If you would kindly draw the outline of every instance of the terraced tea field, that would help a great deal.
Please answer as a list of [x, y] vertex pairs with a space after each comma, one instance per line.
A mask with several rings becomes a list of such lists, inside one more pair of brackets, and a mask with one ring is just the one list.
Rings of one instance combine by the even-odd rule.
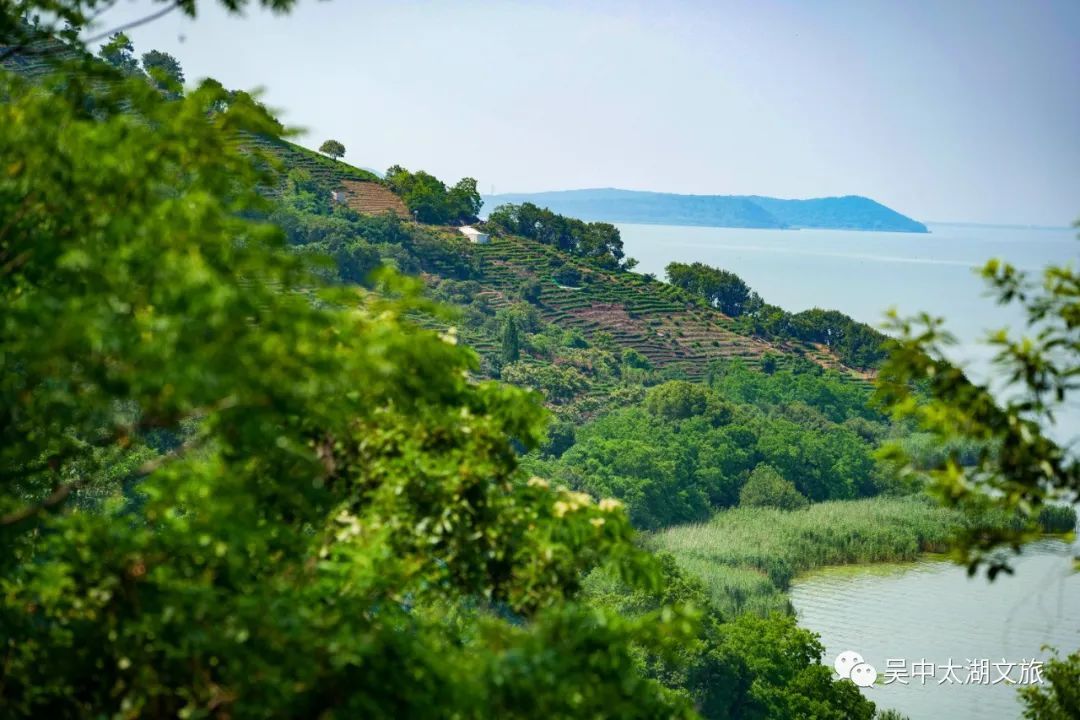
[[[748, 365], [757, 366], [768, 352], [776, 355], [777, 367], [783, 367], [795, 356], [802, 356], [828, 368], [842, 371], [857, 382], [866, 379], [841, 365], [825, 348], [797, 342], [774, 343], [736, 332], [732, 319], [673, 286], [634, 273], [605, 271], [575, 260], [553, 248], [517, 237], [495, 237], [490, 244], [471, 246], [470, 251], [482, 261], [484, 293], [492, 305], [499, 307], [513, 303], [525, 283], [538, 280], [542, 290], [537, 308], [544, 321], [579, 330], [588, 338], [605, 332], [621, 347], [636, 349], [658, 367], [675, 366], [691, 379], [702, 378], [710, 360], [737, 357]], [[579, 287], [564, 287], [555, 282], [554, 272], [569, 265], [583, 276]]]

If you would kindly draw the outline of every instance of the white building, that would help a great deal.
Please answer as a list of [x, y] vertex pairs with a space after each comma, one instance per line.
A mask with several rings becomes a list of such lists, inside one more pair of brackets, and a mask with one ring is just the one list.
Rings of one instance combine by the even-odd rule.
[[479, 244], [485, 244], [490, 242], [490, 235], [470, 226], [465, 226], [458, 229], [459, 231], [468, 238], [472, 243]]

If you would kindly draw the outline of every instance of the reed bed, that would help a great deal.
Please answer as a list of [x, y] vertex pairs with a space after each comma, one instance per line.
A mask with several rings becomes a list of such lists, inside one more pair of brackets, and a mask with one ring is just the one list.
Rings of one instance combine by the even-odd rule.
[[785, 593], [796, 574], [827, 565], [915, 560], [921, 552], [943, 551], [953, 533], [964, 525], [963, 515], [917, 498], [873, 498], [864, 500], [824, 502], [793, 512], [762, 508], [737, 508], [719, 513], [708, 522], [669, 528], [648, 538], [654, 550], [670, 552], [684, 569], [703, 579], [717, 607], [726, 614], [791, 609]]

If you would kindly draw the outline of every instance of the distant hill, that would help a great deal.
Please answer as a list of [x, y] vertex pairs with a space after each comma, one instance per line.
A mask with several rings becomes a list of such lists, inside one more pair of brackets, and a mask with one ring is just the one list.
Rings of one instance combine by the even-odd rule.
[[789, 200], [758, 196], [748, 196], [747, 200], [754, 203], [790, 227], [927, 233], [927, 226], [869, 198], [860, 196], [850, 196], [797, 200]]
[[489, 210], [501, 204], [530, 202], [560, 213], [591, 221], [745, 228], [811, 228], [928, 233], [925, 225], [866, 197], [854, 196], [793, 200], [754, 196], [686, 195], [605, 188], [533, 193], [498, 194], [484, 197], [485, 208]]

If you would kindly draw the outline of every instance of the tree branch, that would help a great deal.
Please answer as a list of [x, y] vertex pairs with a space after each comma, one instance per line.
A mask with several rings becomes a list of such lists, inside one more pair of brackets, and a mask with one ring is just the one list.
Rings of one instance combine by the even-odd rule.
[[138, 27], [161, 18], [180, 7], [179, 2], [173, 2], [161, 9], [143, 17], [121, 25], [97, 35], [85, 39], [82, 44], [86, 45], [107, 38], [114, 34]]
[[79, 487], [84, 481], [80, 480], [71, 483], [60, 485], [51, 494], [41, 501], [0, 517], [0, 525], [6, 526], [16, 524], [36, 515], [46, 509], [60, 504], [69, 496], [71, 492]]

